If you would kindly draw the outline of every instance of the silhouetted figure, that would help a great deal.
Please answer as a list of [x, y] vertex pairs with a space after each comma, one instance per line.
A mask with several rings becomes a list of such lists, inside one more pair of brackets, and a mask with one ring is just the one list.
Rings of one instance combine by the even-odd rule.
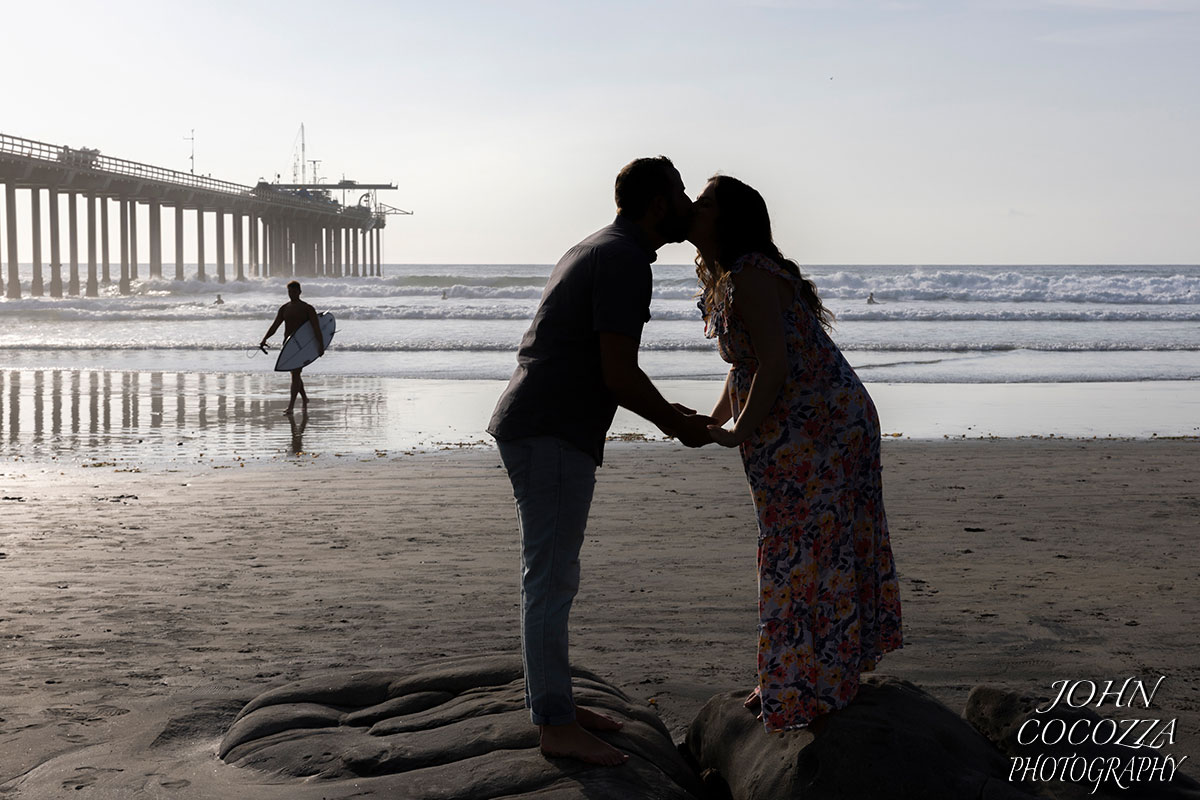
[[617, 219], [570, 249], [553, 269], [532, 323], [519, 346], [517, 368], [489, 423], [513, 487], [522, 539], [522, 642], [530, 720], [539, 727], [542, 754], [613, 766], [624, 763], [629, 757], [586, 730], [616, 730], [620, 723], [574, 703], [568, 653], [568, 616], [579, 582], [579, 561], [597, 467], [618, 404], [655, 423], [663, 432], [692, 447], [710, 443], [706, 418], [665, 400], [639, 366], [637, 356], [643, 326], [650, 316], [653, 262], [659, 246], [685, 238], [692, 209], [680, 175], [667, 158], [638, 159], [622, 169], [616, 180]]
[[690, 239], [696, 246], [706, 335], [717, 339], [719, 354], [731, 367], [711, 415], [721, 427], [710, 428], [711, 438], [720, 445], [739, 448], [757, 516], [759, 584], [758, 684], [746, 705], [758, 711], [768, 733], [806, 727], [818, 735], [830, 714], [847, 705], [855, 696], [861, 675], [902, 644], [899, 588], [883, 503], [880, 426], [876, 408], [864, 385], [829, 335], [833, 319], [810, 279], [773, 243], [769, 213], [760, 193], [730, 176], [715, 176], [697, 198]]
[[874, 299], [873, 291], [868, 296], [867, 301], [866, 301], [868, 305], [874, 305], [879, 303]]
[[220, 294], [217, 294], [216, 298], [213, 304], [216, 305], [223, 305], [225, 301], [224, 302]]
[[[258, 346], [262, 349], [281, 324], [284, 325], [284, 344], [307, 322], [312, 325], [318, 349], [318, 357], [324, 353], [324, 340], [315, 308], [311, 305], [299, 299], [301, 292], [301, 284], [294, 280], [286, 284], [290, 301], [281, 306], [274, 321]], [[285, 413], [292, 414], [297, 395], [301, 396], [303, 407], [307, 408], [308, 400], [301, 376], [302, 368], [291, 370], [290, 400]]]

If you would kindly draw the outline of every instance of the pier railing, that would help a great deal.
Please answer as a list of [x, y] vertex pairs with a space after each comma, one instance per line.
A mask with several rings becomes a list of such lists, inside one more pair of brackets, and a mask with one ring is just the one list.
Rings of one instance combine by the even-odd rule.
[[311, 211], [316, 209], [328, 212], [330, 204], [326, 201], [304, 198], [273, 190], [261, 191], [251, 187], [200, 175], [196, 175], [104, 155], [97, 150], [88, 148], [73, 148], [63, 145], [55, 145], [0, 133], [0, 154], [22, 157], [43, 161], [71, 169], [93, 171], [245, 198], [250, 197], [264, 201]]

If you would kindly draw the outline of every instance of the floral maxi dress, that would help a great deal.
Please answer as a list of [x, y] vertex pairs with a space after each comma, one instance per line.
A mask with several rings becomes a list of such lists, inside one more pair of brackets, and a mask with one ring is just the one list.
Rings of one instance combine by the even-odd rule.
[[[882, 498], [879, 422], [876, 409], [863, 384], [801, 296], [798, 280], [766, 256], [752, 253], [738, 260], [730, 272], [753, 267], [787, 278], [796, 288], [794, 301], [783, 317], [790, 370], [773, 409], [740, 450], [758, 518], [759, 628], [757, 664], [764, 725], [769, 732], [802, 728], [819, 715], [845, 706], [856, 696], [861, 672], [871, 671], [884, 654], [902, 646], [900, 597]], [[733, 308], [733, 283], [728, 278], [709, 319], [708, 335], [717, 337], [721, 357], [732, 365], [731, 402], [735, 415], [745, 406], [756, 364], [748, 332]]]

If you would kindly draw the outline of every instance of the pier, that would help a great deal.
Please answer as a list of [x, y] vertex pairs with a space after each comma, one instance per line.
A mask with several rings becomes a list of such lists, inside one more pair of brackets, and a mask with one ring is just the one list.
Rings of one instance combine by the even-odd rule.
[[[91, 148], [74, 148], [0, 134], [0, 175], [5, 201], [3, 256], [7, 263], [7, 275], [0, 269], [0, 288], [9, 299], [21, 298], [23, 290], [18, 268], [20, 236], [17, 208], [26, 193], [33, 272], [28, 291], [32, 296], [98, 296], [100, 288], [116, 281], [123, 295], [140, 275], [138, 223], [144, 218], [149, 243], [144, 275], [152, 279], [164, 278], [162, 216], [174, 212], [173, 279], [185, 280], [184, 232], [189, 216], [195, 229], [194, 279], [223, 282], [251, 277], [299, 276], [348, 277], [381, 276], [382, 232], [390, 215], [411, 213], [375, 201], [376, 190], [397, 188], [390, 184], [362, 184], [352, 181], [324, 184], [273, 184], [262, 182], [253, 187], [107, 156]], [[329, 192], [336, 190], [360, 194], [360, 204], [344, 205], [333, 200]], [[214, 227], [215, 251], [207, 261], [205, 229], [207, 219]], [[118, 232], [115, 259], [110, 234], [110, 210], [115, 202]], [[66, 222], [66, 264], [62, 263], [64, 206]], [[48, 243], [43, 234], [43, 199], [48, 217]], [[80, 217], [85, 218], [81, 250]]]

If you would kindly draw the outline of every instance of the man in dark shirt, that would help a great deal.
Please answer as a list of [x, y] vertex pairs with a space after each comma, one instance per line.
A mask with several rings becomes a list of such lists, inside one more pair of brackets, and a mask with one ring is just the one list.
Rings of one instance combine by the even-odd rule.
[[527, 705], [541, 732], [541, 750], [545, 755], [572, 757], [594, 764], [619, 765], [629, 758], [587, 730], [616, 730], [621, 724], [596, 712], [575, 706], [571, 685], [567, 635], [570, 606], [579, 586], [579, 554], [607, 432], [619, 404], [656, 424], [663, 432], [694, 448], [709, 443], [709, 418], [665, 400], [639, 366], [637, 358], [643, 324], [648, 321], [652, 287], [651, 264], [662, 244], [685, 240], [692, 210], [681, 177], [668, 158], [637, 159], [622, 169], [616, 180], [617, 220], [571, 248], [553, 269], [532, 324], [519, 345], [517, 369], [496, 407], [487, 430], [495, 437], [513, 486], [522, 538], [522, 640]]
[[[306, 323], [312, 324], [319, 357], [324, 354], [324, 339], [314, 306], [300, 300], [301, 288], [299, 281], [292, 280], [286, 285], [290, 300], [281, 306], [274, 321], [260, 343], [260, 348], [265, 348], [267, 342], [282, 323], [284, 327], [284, 343]], [[307, 409], [308, 399], [301, 376], [302, 368], [291, 370], [290, 401], [284, 414], [293, 414], [297, 394], [302, 398], [303, 408]]]

